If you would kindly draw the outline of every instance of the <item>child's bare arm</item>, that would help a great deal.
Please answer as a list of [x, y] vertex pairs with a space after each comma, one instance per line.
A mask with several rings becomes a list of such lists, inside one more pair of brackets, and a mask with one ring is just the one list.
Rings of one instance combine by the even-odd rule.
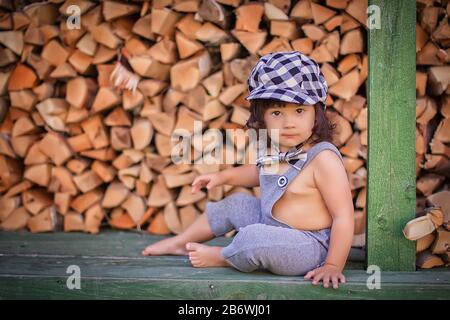
[[251, 187], [259, 186], [259, 171], [258, 167], [254, 164], [246, 164], [240, 166], [226, 169], [220, 172], [225, 178], [225, 184], [236, 186]]
[[314, 173], [314, 177], [333, 219], [329, 251], [326, 262], [335, 265], [343, 271], [352, 242], [354, 229], [354, 211], [351, 191], [347, 175], [343, 164], [334, 152], [326, 150], [318, 156], [318, 164], [317, 169]]
[[317, 161], [317, 170], [314, 171], [314, 179], [321, 193], [333, 219], [328, 254], [326, 258], [324, 267], [320, 270], [309, 274], [308, 278], [314, 276], [313, 284], [323, 279], [324, 286], [328, 288], [328, 282], [332, 281], [333, 287], [337, 288], [339, 280], [345, 281], [345, 277], [342, 274], [352, 243], [354, 228], [354, 211], [352, 197], [347, 175], [344, 167], [341, 161], [334, 152], [326, 150], [322, 152], [316, 157]]
[[205, 187], [208, 189], [218, 186], [222, 185], [227, 184], [235, 186], [241, 186], [248, 187], [259, 186], [259, 173], [258, 168], [254, 165], [248, 164], [250, 165], [244, 165], [237, 167], [230, 168], [217, 172], [205, 174], [199, 176], [195, 178], [192, 184], [192, 188], [191, 192], [195, 193], [201, 189], [199, 188]]

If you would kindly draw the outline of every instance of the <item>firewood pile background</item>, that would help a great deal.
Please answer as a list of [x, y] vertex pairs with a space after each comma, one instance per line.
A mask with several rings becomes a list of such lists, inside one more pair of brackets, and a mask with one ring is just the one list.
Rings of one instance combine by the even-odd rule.
[[[178, 234], [202, 214], [208, 201], [217, 201], [234, 192], [244, 192], [258, 196], [260, 189], [225, 186], [191, 194], [191, 183], [198, 174], [219, 171], [233, 164], [173, 164], [170, 155], [173, 144], [170, 137], [178, 128], [194, 133], [194, 121], [201, 121], [203, 131], [210, 129], [243, 129], [249, 114], [249, 103], [244, 98], [247, 94], [247, 77], [259, 57], [270, 52], [296, 50], [303, 52], [319, 63], [329, 85], [327, 112], [339, 130], [334, 142], [342, 153], [354, 197], [355, 217], [354, 246], [365, 246], [367, 126], [366, 80], [368, 75], [367, 38], [367, 1], [361, 0], [281, 0], [259, 1], [225, 0], [108, 1], [56, 0], [34, 3], [0, 0], [0, 228], [4, 230], [28, 229], [32, 232], [65, 231], [99, 232], [104, 227], [145, 230], [153, 234]], [[449, 48], [448, 1], [422, 1], [417, 2], [417, 172], [418, 212], [429, 206], [441, 206], [448, 217], [449, 139]], [[226, 137], [233, 141], [237, 151], [245, 149], [240, 131]], [[192, 148], [192, 153], [204, 151]]]
[[[450, 51], [450, 28], [449, 24], [450, 8], [450, 1], [433, 1], [419, 0], [417, 4], [416, 49], [417, 68], [416, 77], [416, 133], [417, 217], [409, 226], [419, 231], [417, 235], [423, 236], [416, 239], [417, 265], [423, 268], [430, 268], [436, 266], [449, 265], [450, 243], [450, 186], [449, 182], [450, 172]], [[434, 217], [426, 229], [424, 221], [430, 221], [430, 216]]]

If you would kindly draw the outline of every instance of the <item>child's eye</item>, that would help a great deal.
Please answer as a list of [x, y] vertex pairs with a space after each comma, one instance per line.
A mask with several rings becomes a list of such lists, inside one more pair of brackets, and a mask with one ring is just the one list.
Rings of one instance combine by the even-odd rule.
[[298, 107], [297, 112], [300, 113], [304, 112], [304, 109], [299, 108]]
[[277, 115], [281, 112], [277, 111], [274, 111], [273, 110], [272, 115]]

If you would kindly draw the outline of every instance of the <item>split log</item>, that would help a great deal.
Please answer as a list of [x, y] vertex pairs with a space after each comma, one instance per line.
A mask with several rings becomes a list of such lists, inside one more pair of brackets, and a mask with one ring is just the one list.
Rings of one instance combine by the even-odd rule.
[[12, 231], [21, 229], [25, 228], [30, 217], [25, 207], [19, 207], [11, 212], [8, 216], [0, 225], [0, 229], [3, 230]]
[[155, 216], [150, 223], [147, 229], [147, 231], [153, 234], [157, 234], [164, 235], [170, 234], [170, 231], [167, 226], [164, 219], [164, 215], [161, 211], [155, 215]]
[[440, 208], [429, 208], [424, 216], [419, 217], [408, 222], [403, 230], [403, 233], [406, 238], [410, 240], [416, 240], [423, 237], [432, 232], [437, 228], [443, 223], [443, 214]]
[[66, 162], [66, 161], [72, 157], [72, 152], [66, 142], [64, 138], [56, 133], [51, 132], [46, 134], [44, 138], [39, 142], [39, 148], [42, 153], [52, 160], [55, 165], [59, 166]]
[[42, 211], [43, 209], [52, 205], [52, 198], [49, 193], [42, 189], [35, 188], [31, 190], [27, 189], [22, 192], [22, 202], [27, 211], [33, 215], [35, 215]]
[[90, 170], [77, 176], [73, 177], [73, 180], [78, 188], [81, 192], [87, 192], [92, 190], [96, 188], [102, 184], [103, 182], [97, 175], [94, 171]]
[[33, 70], [25, 65], [21, 64], [18, 64], [9, 77], [8, 86], [9, 91], [19, 90], [31, 88], [37, 83], [37, 77]]
[[431, 248], [432, 253], [435, 254], [444, 254], [448, 252], [450, 252], [450, 231], [444, 229], [444, 228], [441, 228], [437, 229], [437, 234], [436, 239], [432, 247]]
[[83, 231], [85, 230], [85, 226], [84, 219], [82, 215], [74, 212], [69, 212], [71, 213], [67, 213], [64, 217], [64, 230], [65, 232], [78, 231]]
[[48, 207], [41, 212], [37, 215], [28, 219], [27, 224], [28, 229], [34, 233], [41, 232], [45, 232], [54, 231], [57, 221], [56, 211], [54, 207]]
[[85, 231], [94, 234], [98, 233], [100, 229], [100, 226], [105, 214], [104, 210], [98, 203], [87, 210], [85, 214]]
[[109, 184], [102, 201], [102, 206], [106, 208], [113, 208], [121, 205], [124, 200], [125, 202], [125, 200], [129, 194], [129, 190], [122, 184], [119, 182], [114, 182], [110, 184]]
[[428, 249], [417, 254], [416, 261], [416, 265], [421, 268], [426, 269], [444, 265], [444, 263], [441, 258], [437, 256], [432, 254]]
[[117, 207], [112, 210], [111, 217], [109, 220], [109, 224], [114, 228], [119, 229], [123, 229], [125, 230], [133, 228], [137, 225], [136, 224], [132, 219], [129, 214], [127, 214], [123, 208]]
[[95, 189], [91, 191], [86, 193], [82, 194], [73, 199], [70, 204], [70, 207], [74, 209], [76, 212], [81, 213], [85, 212], [87, 209], [100, 201], [103, 194], [99, 189]]
[[2, 196], [4, 197], [0, 197], [0, 222], [1, 222], [7, 219], [10, 214], [16, 209], [19, 207], [20, 203], [20, 197], [10, 197]]
[[423, 251], [429, 248], [434, 241], [435, 240], [435, 236], [434, 233], [430, 233], [430, 234], [418, 239], [416, 243], [416, 253], [422, 252]]
[[137, 223], [141, 221], [144, 216], [145, 210], [146, 212], [146, 207], [145, 203], [143, 199], [137, 195], [133, 193], [130, 193], [126, 199], [121, 205], [121, 207], [125, 209], [135, 223]]
[[179, 215], [178, 210], [174, 202], [169, 202], [165, 207], [163, 213], [165, 221], [167, 227], [172, 233], [177, 234], [181, 233], [183, 230]]

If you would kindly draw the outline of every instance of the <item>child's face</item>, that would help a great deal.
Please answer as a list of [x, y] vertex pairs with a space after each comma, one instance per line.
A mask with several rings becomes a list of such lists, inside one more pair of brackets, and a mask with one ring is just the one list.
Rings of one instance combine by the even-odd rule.
[[[278, 142], [280, 150], [283, 152], [305, 141], [311, 136], [315, 121], [315, 109], [313, 105], [303, 105], [292, 103], [287, 103], [283, 106], [275, 106], [266, 110], [264, 114], [264, 119], [269, 136], [274, 142]], [[280, 130], [275, 130], [272, 134], [271, 129], [278, 129]], [[277, 138], [277, 131], [279, 136]]]

